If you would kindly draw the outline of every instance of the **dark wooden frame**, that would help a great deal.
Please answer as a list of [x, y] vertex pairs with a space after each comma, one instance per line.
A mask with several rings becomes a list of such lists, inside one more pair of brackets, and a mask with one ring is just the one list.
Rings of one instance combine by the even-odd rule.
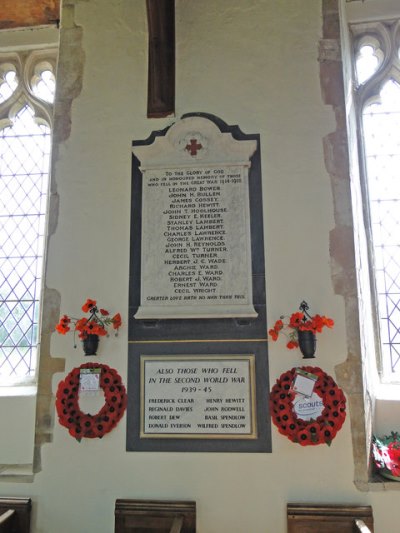
[[6, 523], [4, 526], [0, 525], [0, 533], [29, 533], [30, 529], [31, 511], [32, 503], [30, 498], [18, 498], [10, 497], [8, 498], [0, 498], [0, 515], [1, 515], [9, 510], [14, 510], [15, 512]]
[[156, 118], [163, 117], [174, 114], [175, 108], [175, 0], [146, 0], [147, 9], [148, 29], [149, 36], [148, 39], [148, 92], [147, 115], [150, 118]]
[[347, 505], [319, 505], [287, 504], [287, 517], [288, 533], [355, 533], [360, 531], [356, 523], [357, 520], [361, 520], [370, 530], [373, 533], [373, 514], [371, 506]]
[[115, 533], [140, 533], [145, 532], [170, 533], [171, 531], [179, 533], [196, 533], [196, 503], [192, 501], [170, 501], [117, 499], [115, 505]]

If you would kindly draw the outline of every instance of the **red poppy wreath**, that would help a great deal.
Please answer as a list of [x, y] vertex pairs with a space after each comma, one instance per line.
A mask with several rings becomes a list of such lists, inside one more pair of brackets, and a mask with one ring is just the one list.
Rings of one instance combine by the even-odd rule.
[[[304, 366], [300, 368], [294, 368], [282, 374], [273, 387], [270, 394], [270, 407], [272, 419], [279, 432], [290, 440], [303, 446], [325, 444], [330, 445], [346, 419], [346, 400], [342, 391], [330, 376], [317, 367]], [[314, 418], [296, 413], [296, 404], [304, 398], [293, 390], [293, 384], [299, 370], [307, 372], [317, 377], [313, 392], [312, 400], [303, 402], [306, 407], [320, 404], [319, 415]]]
[[[56, 407], [60, 424], [68, 429], [69, 433], [79, 441], [83, 438], [101, 438], [115, 427], [122, 417], [126, 407], [127, 399], [126, 390], [117, 371], [104, 364], [92, 363], [87, 363], [75, 368], [59, 383], [56, 396]], [[79, 395], [80, 375], [81, 369], [91, 369], [89, 368], [101, 369], [99, 384], [104, 393], [105, 403], [99, 412], [95, 414], [87, 414], [81, 411], [79, 405]]]

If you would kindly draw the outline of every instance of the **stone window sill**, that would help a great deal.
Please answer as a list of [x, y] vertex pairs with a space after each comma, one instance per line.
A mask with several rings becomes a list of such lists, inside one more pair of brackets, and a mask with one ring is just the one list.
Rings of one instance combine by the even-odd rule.
[[33, 464], [4, 465], [0, 464], [0, 482], [26, 483], [33, 482], [34, 477], [33, 468]]
[[34, 384], [30, 384], [28, 385], [4, 386], [0, 386], [0, 397], [20, 397], [35, 396], [37, 393], [37, 386]]

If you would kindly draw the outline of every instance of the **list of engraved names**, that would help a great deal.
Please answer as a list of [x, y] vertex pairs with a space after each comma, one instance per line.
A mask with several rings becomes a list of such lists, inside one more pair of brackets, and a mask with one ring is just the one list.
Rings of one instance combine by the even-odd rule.
[[[145, 238], [149, 240], [142, 252], [142, 276], [146, 280], [142, 286], [142, 305], [176, 305], [252, 304], [250, 276], [251, 268], [248, 206], [243, 166], [223, 166], [219, 167], [146, 171], [143, 183], [143, 215], [145, 227]], [[162, 258], [155, 271], [154, 259], [157, 255]]]
[[255, 438], [254, 404], [254, 356], [232, 356], [174, 357], [166, 356], [160, 359], [152, 356], [142, 358], [142, 414], [141, 429], [142, 437], [161, 436], [180, 436], [228, 435], [239, 435], [243, 438]]

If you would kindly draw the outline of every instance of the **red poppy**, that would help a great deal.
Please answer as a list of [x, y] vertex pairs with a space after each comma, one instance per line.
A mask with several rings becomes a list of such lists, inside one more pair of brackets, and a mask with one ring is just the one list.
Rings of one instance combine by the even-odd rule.
[[99, 324], [97, 330], [97, 335], [102, 336], [106, 336], [107, 334], [107, 332], [103, 326]]
[[298, 325], [298, 329], [302, 331], [313, 331], [315, 332], [313, 325], [313, 323], [309, 320], [310, 321], [302, 322]]
[[84, 328], [85, 333], [89, 334], [100, 335], [100, 331], [101, 327], [99, 325], [96, 321], [92, 320], [92, 321], [87, 322]]
[[102, 387], [108, 387], [111, 385], [113, 381], [113, 377], [112, 373], [107, 370], [105, 370], [101, 375], [101, 380], [100, 382]]
[[289, 327], [294, 328], [298, 328], [302, 322], [304, 318], [304, 314], [300, 312], [296, 312], [291, 315], [289, 322]]
[[107, 310], [100, 308], [100, 313], [104, 316], [110, 315], [109, 314], [109, 312]]
[[121, 327], [122, 323], [121, 317], [120, 313], [116, 313], [112, 319], [111, 319], [113, 324], [113, 328], [115, 329], [119, 329]]
[[58, 323], [55, 328], [58, 332], [59, 333], [65, 335], [69, 330], [70, 332], [70, 327], [61, 323]]
[[273, 341], [276, 341], [277, 340], [279, 335], [278, 334], [275, 330], [276, 329], [270, 329], [269, 331], [269, 335], [270, 335]]
[[293, 413], [289, 408], [285, 408], [285, 409], [280, 411], [279, 415], [284, 423], [287, 423], [293, 420]]
[[387, 447], [387, 453], [383, 454], [385, 458], [385, 465], [390, 471], [393, 476], [400, 476], [400, 450], [399, 448], [400, 444], [397, 442], [390, 442]]
[[325, 316], [323, 316], [322, 319], [325, 326], [329, 328], [333, 328], [334, 324], [334, 320]]
[[82, 311], [85, 312], [90, 312], [96, 305], [96, 300], [88, 299], [87, 300], [83, 306], [82, 307]]
[[86, 318], [81, 318], [76, 322], [75, 329], [79, 331], [84, 331], [85, 328], [88, 321]]
[[336, 435], [336, 431], [332, 428], [329, 426], [323, 426], [321, 430], [322, 435], [325, 441], [329, 446], [331, 442]]
[[57, 324], [55, 329], [60, 333], [62, 334], [66, 334], [70, 329], [69, 325], [71, 321], [71, 320], [67, 315], [63, 315], [60, 319], [59, 323]]
[[298, 347], [299, 346], [298, 342], [292, 340], [288, 342], [286, 346], [287, 346], [288, 349], [293, 349]]
[[298, 431], [296, 437], [297, 437], [297, 441], [300, 445], [305, 446], [312, 444], [312, 441], [307, 429], [303, 428]]
[[319, 423], [315, 422], [313, 422], [307, 426], [307, 430], [310, 436], [311, 440], [313, 444], [317, 444], [320, 442], [321, 436], [321, 428]]
[[93, 429], [94, 423], [94, 418], [91, 414], [87, 414], [82, 416], [81, 415], [80, 424], [81, 429], [82, 427], [83, 436], [91, 438], [90, 437]]

